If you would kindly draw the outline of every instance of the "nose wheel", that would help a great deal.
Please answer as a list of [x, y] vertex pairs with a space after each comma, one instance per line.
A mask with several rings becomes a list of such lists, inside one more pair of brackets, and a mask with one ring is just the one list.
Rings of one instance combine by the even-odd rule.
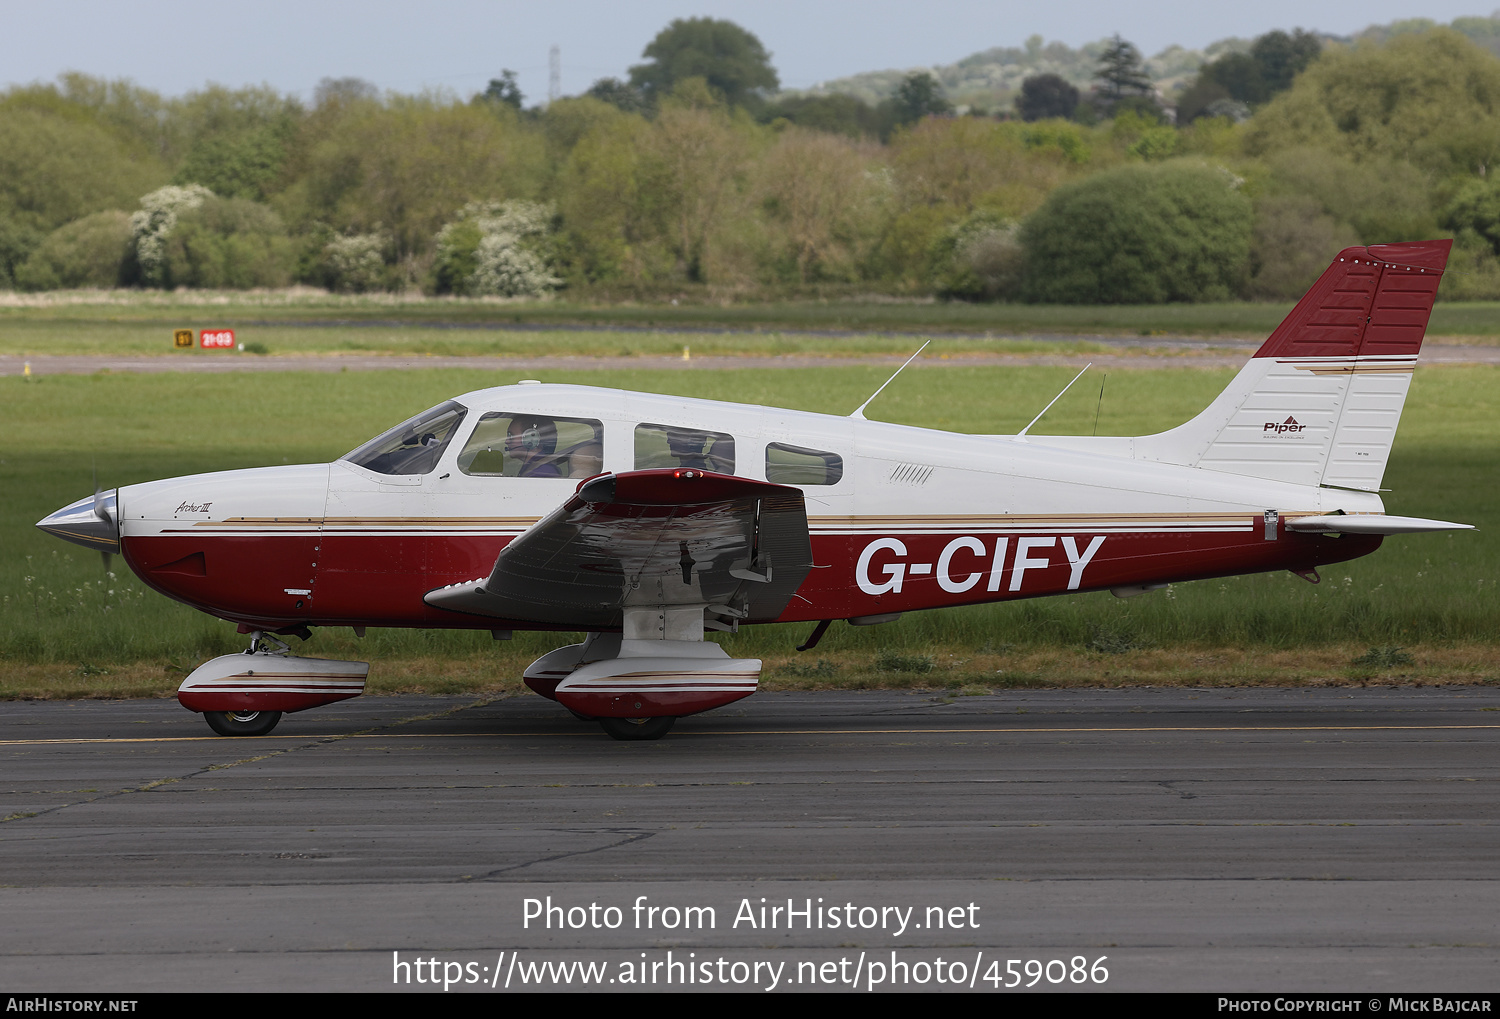
[[624, 741], [639, 741], [660, 739], [672, 728], [676, 720], [675, 716], [658, 716], [641, 718], [621, 718], [601, 717], [597, 720], [605, 732], [614, 739]]
[[279, 722], [283, 713], [279, 711], [257, 711], [245, 712], [205, 711], [204, 717], [210, 728], [216, 733], [222, 736], [261, 736], [270, 733]]

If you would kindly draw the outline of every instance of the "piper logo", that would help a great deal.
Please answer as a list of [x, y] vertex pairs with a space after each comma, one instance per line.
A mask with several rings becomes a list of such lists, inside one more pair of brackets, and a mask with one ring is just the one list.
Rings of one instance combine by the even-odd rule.
[[[1008, 591], [1020, 592], [1027, 571], [1044, 570], [1055, 563], [1069, 567], [1067, 590], [1079, 590], [1084, 571], [1106, 540], [1102, 535], [1086, 539], [1087, 545], [1080, 550], [1080, 539], [1073, 537], [1017, 537], [1012, 556], [1010, 536], [994, 538], [992, 546], [975, 535], [956, 538], [946, 544], [935, 562], [907, 563], [908, 547], [897, 538], [881, 538], [864, 547], [856, 565], [855, 578], [860, 590], [869, 595], [900, 593], [907, 579], [934, 575], [940, 588], [947, 593], [965, 593], [985, 581], [985, 592], [999, 592], [1009, 566]], [[1058, 558], [1052, 550], [1060, 545], [1063, 556]]]
[[1301, 433], [1307, 426], [1298, 423], [1294, 417], [1290, 416], [1283, 422], [1265, 422], [1263, 429], [1263, 434], [1268, 433], [1279, 435], [1287, 433]]

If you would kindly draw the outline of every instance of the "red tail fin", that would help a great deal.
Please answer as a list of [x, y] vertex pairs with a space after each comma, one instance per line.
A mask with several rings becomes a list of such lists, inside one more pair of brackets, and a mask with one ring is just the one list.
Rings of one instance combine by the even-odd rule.
[[1256, 357], [1312, 357], [1416, 354], [1420, 347], [1452, 243], [1451, 239], [1345, 248], [1258, 351]]

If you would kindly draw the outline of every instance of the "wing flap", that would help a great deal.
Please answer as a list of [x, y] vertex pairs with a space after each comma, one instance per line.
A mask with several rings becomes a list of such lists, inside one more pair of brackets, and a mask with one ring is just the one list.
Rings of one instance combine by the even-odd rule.
[[709, 472], [667, 469], [608, 474], [583, 482], [570, 500], [512, 541], [498, 556], [490, 577], [429, 592], [424, 601], [436, 607], [480, 615], [597, 631], [621, 628], [626, 606], [710, 606], [732, 619], [758, 623], [777, 619], [810, 570], [812, 559], [804, 501], [800, 489]]

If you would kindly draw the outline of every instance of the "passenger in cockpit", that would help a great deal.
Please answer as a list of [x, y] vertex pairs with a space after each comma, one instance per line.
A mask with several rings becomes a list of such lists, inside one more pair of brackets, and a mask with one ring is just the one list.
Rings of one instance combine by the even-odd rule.
[[519, 477], [560, 478], [564, 476], [556, 461], [557, 427], [552, 419], [540, 418], [515, 417], [510, 423], [507, 429], [505, 449], [506, 455], [520, 461]]

